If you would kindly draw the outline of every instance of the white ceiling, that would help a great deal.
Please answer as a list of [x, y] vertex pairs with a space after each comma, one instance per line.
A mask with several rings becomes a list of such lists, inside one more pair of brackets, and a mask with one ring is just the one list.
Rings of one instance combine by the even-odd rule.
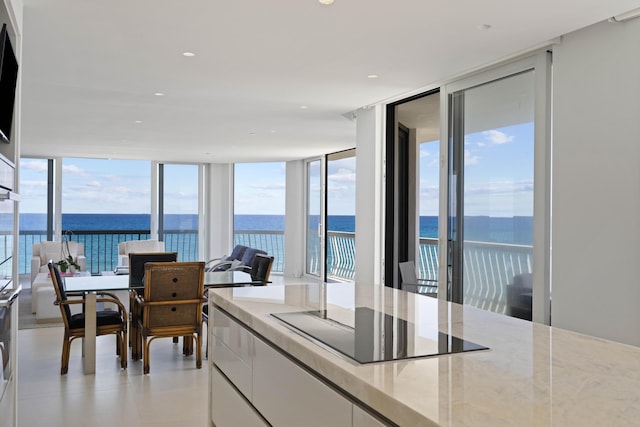
[[[344, 115], [361, 107], [430, 86], [454, 76], [538, 46], [561, 35], [640, 6], [640, 0], [393, 0], [337, 0], [329, 7], [312, 0], [24, 0], [24, 17], [22, 75], [22, 155], [116, 158], [190, 162], [272, 161], [310, 157], [355, 146], [355, 122]], [[487, 31], [477, 28], [485, 23], [492, 26]], [[183, 57], [185, 51], [196, 53], [195, 57]], [[380, 75], [377, 79], [366, 78], [371, 74]]]

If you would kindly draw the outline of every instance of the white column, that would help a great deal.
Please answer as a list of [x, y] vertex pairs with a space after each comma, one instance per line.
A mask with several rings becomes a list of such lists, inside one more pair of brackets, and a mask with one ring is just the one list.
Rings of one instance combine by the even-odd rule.
[[383, 183], [383, 146], [382, 139], [384, 123], [383, 116], [384, 108], [381, 104], [370, 108], [364, 108], [357, 111], [356, 162], [357, 173], [356, 182], [356, 240], [355, 244], [356, 252], [355, 258], [356, 284], [365, 286], [378, 285], [382, 283], [383, 266], [382, 261]]
[[233, 202], [234, 198], [233, 185], [233, 164], [210, 164], [206, 176], [206, 191], [208, 195], [206, 213], [207, 211], [206, 220], [208, 223], [208, 234], [207, 238], [208, 248], [204, 253], [208, 254], [207, 259], [218, 257], [230, 253], [233, 246]]
[[305, 197], [305, 162], [300, 160], [286, 162], [286, 196], [285, 241], [284, 275], [290, 277], [300, 277], [304, 274], [305, 266], [305, 208], [306, 202]]

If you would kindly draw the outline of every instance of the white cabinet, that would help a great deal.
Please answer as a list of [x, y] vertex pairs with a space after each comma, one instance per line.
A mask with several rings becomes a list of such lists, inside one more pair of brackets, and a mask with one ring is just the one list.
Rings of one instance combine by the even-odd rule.
[[211, 410], [211, 418], [216, 427], [234, 427], [238, 426], [249, 427], [263, 427], [268, 425], [252, 407], [243, 398], [220, 373], [213, 365], [210, 370], [211, 382], [211, 392], [210, 400]]
[[354, 404], [353, 407], [353, 427], [384, 427], [385, 425], [376, 418], [368, 413], [358, 406]]
[[380, 421], [339, 392], [308, 371], [295, 361], [287, 357], [210, 303], [209, 312], [214, 315], [210, 318], [209, 353], [210, 373], [210, 416], [212, 424], [216, 427], [239, 426], [259, 426], [288, 427], [292, 426], [319, 427], [344, 427], [385, 426]]
[[289, 426], [321, 427], [325, 426], [340, 427], [350, 427], [352, 423], [352, 403], [259, 339], [255, 339], [255, 355], [253, 367], [253, 404], [274, 427]]

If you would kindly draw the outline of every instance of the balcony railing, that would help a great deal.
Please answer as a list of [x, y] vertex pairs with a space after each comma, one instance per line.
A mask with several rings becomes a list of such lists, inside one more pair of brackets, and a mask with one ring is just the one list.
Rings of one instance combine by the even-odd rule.
[[[118, 260], [118, 243], [130, 240], [146, 240], [150, 238], [150, 230], [125, 230], [121, 231], [99, 230], [83, 230], [74, 232], [71, 239], [84, 244], [87, 261], [87, 270], [93, 273], [112, 270], [116, 267]], [[198, 257], [198, 235], [196, 230], [167, 230], [164, 234], [165, 250], [178, 252], [180, 261], [196, 261]], [[33, 245], [47, 238], [46, 231], [20, 231], [19, 274], [29, 274]]]
[[[532, 246], [466, 241], [465, 245], [464, 258], [464, 302], [485, 309], [498, 312], [504, 312], [506, 308], [506, 285], [512, 281], [514, 275], [532, 272]], [[102, 231], [75, 231], [72, 239], [84, 243], [87, 260], [87, 269], [93, 272], [113, 270], [117, 263], [118, 243], [127, 240], [144, 240], [150, 238], [150, 230]], [[353, 280], [355, 276], [355, 233], [329, 231], [327, 235], [327, 271], [329, 277], [344, 280]], [[234, 243], [261, 249], [274, 256], [273, 272], [282, 272], [284, 265], [284, 233], [280, 231], [252, 230], [236, 230], [234, 234]], [[180, 260], [191, 261], [198, 259], [198, 238], [197, 231], [186, 231], [175, 230], [165, 232], [164, 237], [166, 251], [178, 251]], [[417, 263], [419, 278], [438, 280], [438, 239], [428, 238], [421, 238]], [[29, 274], [32, 244], [46, 239], [46, 233], [38, 231], [21, 231], [20, 238], [19, 270], [21, 274]], [[311, 259], [312, 264], [320, 261]]]
[[[511, 283], [515, 275], [532, 272], [533, 262], [532, 246], [470, 241], [465, 241], [463, 257], [464, 266], [463, 293], [464, 303], [488, 310], [500, 313], [506, 313], [506, 285]], [[418, 269], [420, 278], [438, 280], [438, 239], [431, 239], [421, 238], [420, 243], [420, 252]]]

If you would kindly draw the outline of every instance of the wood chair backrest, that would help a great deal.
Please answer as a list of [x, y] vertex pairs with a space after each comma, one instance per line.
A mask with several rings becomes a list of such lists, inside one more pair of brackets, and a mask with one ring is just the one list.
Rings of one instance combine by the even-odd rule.
[[60, 304], [67, 300], [65, 285], [64, 281], [57, 266], [51, 261], [48, 262], [48, 267], [54, 290], [56, 294], [56, 299], [59, 304], [61, 311], [62, 316], [66, 327], [68, 328], [70, 323], [71, 315], [71, 310], [67, 304]]
[[204, 291], [204, 262], [187, 262], [161, 263], [147, 262], [145, 266], [145, 278], [143, 324], [150, 328], [191, 325], [198, 326], [202, 320], [202, 306]]

